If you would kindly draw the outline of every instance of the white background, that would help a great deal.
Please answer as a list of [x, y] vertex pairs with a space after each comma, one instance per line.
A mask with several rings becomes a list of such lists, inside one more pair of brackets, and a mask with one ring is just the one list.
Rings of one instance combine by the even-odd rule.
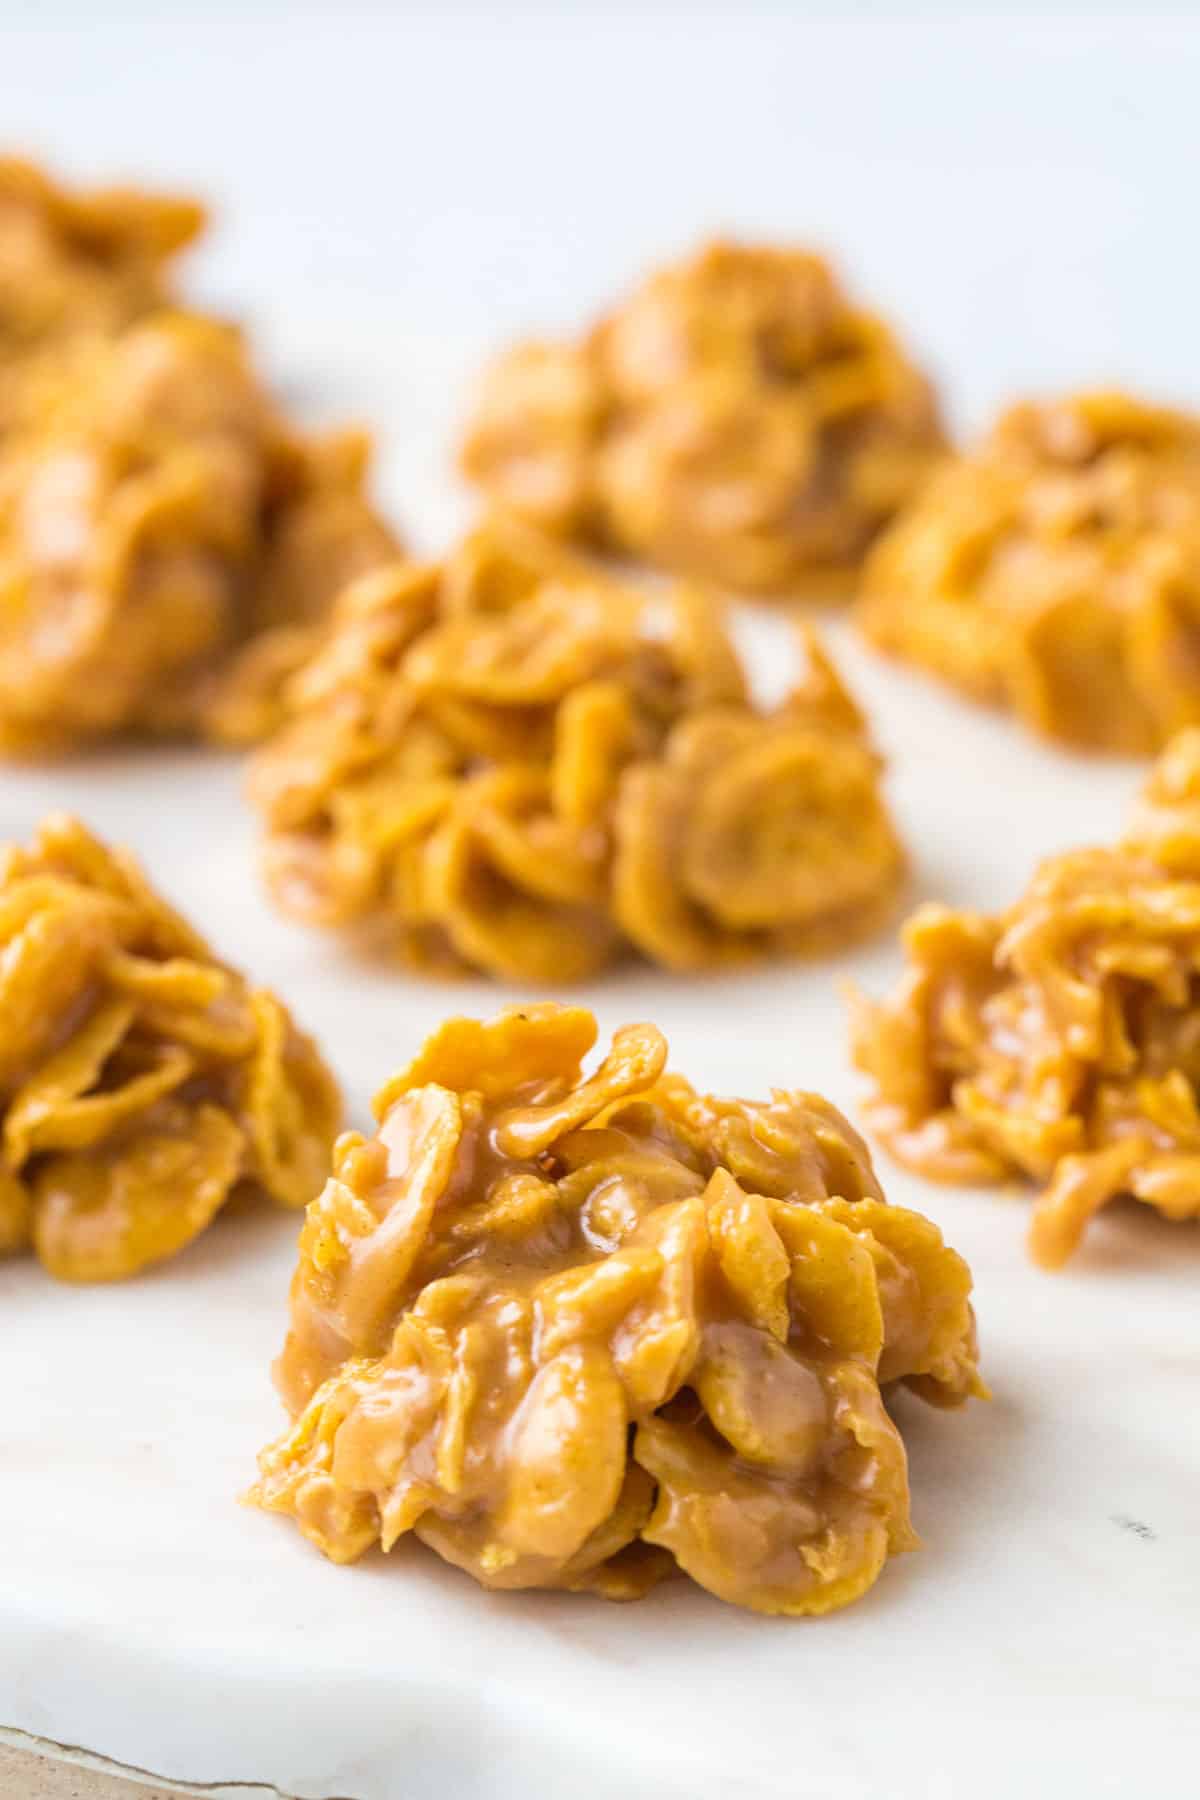
[[[868, 1600], [837, 1618], [796, 1626], [745, 1618], [681, 1587], [627, 1610], [579, 1599], [487, 1596], [421, 1554], [335, 1571], [285, 1528], [232, 1506], [279, 1414], [264, 1373], [280, 1337], [295, 1221], [227, 1222], [171, 1268], [122, 1290], [58, 1290], [27, 1263], [0, 1270], [5, 1423], [0, 1428], [0, 1720], [179, 1777], [270, 1781], [317, 1800], [604, 1800], [635, 1793], [765, 1800], [1040, 1800], [1197, 1789], [1200, 1654], [1199, 1234], [1135, 1216], [1104, 1221], [1068, 1273], [1051, 1279], [1024, 1264], [1022, 1201], [926, 1189], [883, 1165], [889, 1193], [934, 1215], [975, 1265], [991, 1405], [948, 1418], [904, 1408], [922, 1553], [890, 1568]], [[381, 437], [380, 488], [416, 544], [433, 550], [471, 513], [447, 461], [471, 369], [513, 332], [574, 328], [652, 261], [717, 228], [824, 244], [942, 377], [953, 417], [966, 430], [1020, 391], [1108, 379], [1200, 402], [1200, 300], [1195, 218], [1200, 38], [1193, 16], [873, 9], [552, 9], [19, 5], [0, 4], [0, 115], [9, 138], [79, 177], [139, 177], [201, 189], [219, 205], [219, 228], [194, 265], [194, 292], [252, 322], [279, 381], [313, 416], [369, 418]], [[0, 771], [0, 835], [24, 834], [55, 803], [141, 849], [155, 875], [230, 956], [281, 991], [322, 1039], [361, 1118], [369, 1092], [446, 1010], [487, 1011], [509, 996], [478, 982], [442, 988], [355, 963], [339, 946], [274, 920], [253, 880], [254, 837], [236, 761], [120, 754], [46, 771]], [[1017, 891], [1038, 855], [1117, 833], [1139, 771], [1065, 756], [875, 660], [838, 625], [832, 635], [891, 760], [891, 793], [914, 854], [913, 895], [995, 907]], [[640, 1014], [663, 1023], [684, 1072], [716, 1089], [805, 1084], [853, 1104], [837, 982], [849, 974], [878, 990], [897, 965], [888, 939], [836, 964], [690, 983], [624, 970], [590, 994], [606, 1027]], [[786, 629], [776, 616], [746, 612], [741, 631], [766, 685], [780, 685]]]

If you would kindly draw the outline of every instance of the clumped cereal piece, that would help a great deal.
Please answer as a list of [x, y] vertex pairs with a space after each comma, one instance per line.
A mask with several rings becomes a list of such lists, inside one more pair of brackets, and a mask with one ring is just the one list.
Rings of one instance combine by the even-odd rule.
[[205, 222], [205, 208], [194, 199], [121, 188], [72, 192], [27, 161], [0, 157], [0, 428], [5, 422], [9, 372], [36, 354], [82, 338], [109, 337], [171, 302], [166, 275], [173, 257], [200, 234]]
[[256, 1504], [288, 1514], [329, 1558], [346, 1563], [409, 1532], [490, 1588], [559, 1587], [633, 1599], [677, 1568], [723, 1599], [766, 1613], [819, 1614], [852, 1601], [873, 1584], [889, 1554], [912, 1547], [905, 1451], [880, 1391], [900, 1382], [940, 1407], [980, 1394], [968, 1268], [926, 1219], [883, 1202], [866, 1147], [844, 1118], [817, 1095], [777, 1091], [762, 1103], [706, 1097], [664, 1069], [667, 1044], [652, 1025], [625, 1026], [594, 1075], [580, 1068], [597, 1035], [590, 1012], [545, 1004], [506, 1011], [488, 1023], [451, 1019], [376, 1097], [377, 1136], [342, 1138], [329, 1184], [308, 1210], [292, 1292], [291, 1328], [275, 1377], [295, 1424], [261, 1454]]
[[104, 847], [75, 820], [56, 814], [45, 821], [31, 850], [10, 847], [0, 855], [0, 1254], [33, 1249], [52, 1276], [75, 1282], [118, 1280], [177, 1253], [206, 1227], [235, 1192], [261, 1193], [290, 1208], [303, 1205], [327, 1172], [341, 1111], [337, 1087], [311, 1041], [295, 1028], [280, 1001], [216, 961], [204, 941], [151, 889], [132, 857]]
[[0, 753], [43, 753], [118, 732], [195, 733], [238, 738], [273, 722], [269, 693], [278, 678], [270, 658], [292, 664], [310, 644], [305, 634], [346, 580], [397, 552], [395, 539], [374, 513], [362, 490], [367, 445], [355, 434], [324, 443], [299, 437], [278, 414], [251, 370], [239, 338], [230, 328], [200, 317], [165, 313], [125, 331], [60, 353], [41, 372], [33, 414], [0, 442]]
[[1076, 1249], [1091, 1217], [1110, 1200], [1132, 1196], [1177, 1222], [1200, 1215], [1200, 733], [1181, 733], [1162, 758], [1125, 840], [1115, 849], [1073, 851], [1045, 862], [1018, 903], [996, 917], [925, 906], [912, 917], [904, 933], [909, 969], [894, 998], [881, 1005], [857, 1002], [854, 1032], [855, 1061], [873, 1082], [868, 1121], [901, 1162], [934, 1179], [983, 1184], [1020, 1176], [1044, 1186], [1031, 1222], [1030, 1253], [1044, 1268], [1060, 1267]]
[[946, 466], [876, 546], [865, 568], [859, 620], [876, 645], [932, 670], [977, 700], [1011, 708], [1036, 732], [1083, 747], [1142, 754], [1162, 747], [1175, 731], [1200, 721], [1200, 668], [1196, 654], [1200, 621], [1200, 418], [1146, 405], [1119, 393], [1095, 392], [1011, 409], [977, 451]]
[[652, 603], [516, 527], [492, 522], [439, 567], [398, 566], [368, 575], [341, 596], [325, 645], [285, 688], [294, 718], [256, 762], [251, 791], [266, 820], [268, 885], [282, 908], [313, 923], [367, 928], [418, 960], [539, 983], [582, 979], [628, 946], [672, 968], [694, 969], [761, 954], [826, 948], [878, 924], [898, 888], [904, 860], [880, 792], [880, 768], [861, 718], [811, 634], [803, 634], [803, 674], [791, 698], [771, 713], [755, 708], [717, 606], [703, 593], [680, 589], [668, 600], [665, 630], [655, 629]]
[[922, 482], [944, 443], [932, 390], [881, 320], [852, 306], [826, 263], [810, 253], [715, 243], [688, 262], [662, 269], [575, 346], [526, 342], [508, 353], [489, 371], [463, 450], [463, 469], [502, 507], [540, 526], [747, 590], [844, 589], [872, 538]]

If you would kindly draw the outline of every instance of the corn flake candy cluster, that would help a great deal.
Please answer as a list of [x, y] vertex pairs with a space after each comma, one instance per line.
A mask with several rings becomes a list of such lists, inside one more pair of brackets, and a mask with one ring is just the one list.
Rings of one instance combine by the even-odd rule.
[[916, 912], [904, 933], [908, 970], [896, 994], [882, 1005], [859, 1002], [854, 1037], [856, 1062], [872, 1081], [868, 1123], [901, 1161], [932, 1179], [975, 1184], [1022, 1179], [1041, 1186], [1031, 1225], [1030, 1252], [1043, 1267], [1060, 1267], [1077, 1248], [1091, 1218], [1110, 1201], [1132, 1197], [1174, 1221], [1200, 1219], [1200, 731], [1190, 730], [1174, 741], [1160, 761], [1123, 842], [1114, 849], [1079, 850], [1048, 860], [1013, 907], [995, 917], [929, 905]]
[[202, 223], [202, 212], [186, 203], [128, 194], [73, 199], [24, 166], [0, 163], [0, 755], [42, 755], [119, 734], [204, 735], [241, 743], [274, 724], [273, 694], [283, 676], [311, 647], [310, 630], [347, 580], [398, 553], [396, 537], [374, 511], [364, 489], [369, 444], [361, 433], [312, 438], [289, 423], [261, 383], [235, 330], [173, 307], [164, 272], [165, 259]]
[[308, 1210], [292, 1292], [292, 1325], [276, 1376], [295, 1423], [261, 1455], [256, 1504], [289, 1515], [327, 1556], [345, 1563], [411, 1534], [488, 1587], [585, 1589], [624, 1600], [679, 1570], [722, 1599], [766, 1613], [819, 1614], [852, 1601], [873, 1583], [891, 1553], [914, 1547], [904, 1447], [883, 1398], [898, 1383], [942, 1407], [980, 1393], [968, 1269], [925, 1218], [884, 1203], [864, 1143], [819, 1096], [778, 1091], [762, 1103], [706, 1097], [665, 1069], [666, 1042], [652, 1025], [625, 1026], [595, 1074], [581, 1072], [597, 1032], [589, 1012], [546, 1004], [444, 1025], [376, 1097], [377, 1136], [342, 1138], [332, 1179]]
[[341, 1112], [337, 1086], [310, 1040], [296, 1029], [282, 1003], [218, 962], [202, 939], [153, 891], [130, 856], [109, 850], [70, 817], [48, 817], [31, 849], [8, 848], [0, 861], [0, 1255], [33, 1250], [52, 1276], [79, 1283], [127, 1277], [182, 1250], [235, 1195], [265, 1195], [284, 1206], [302, 1207], [327, 1173]]
[[462, 452], [463, 469], [500, 506], [540, 527], [746, 590], [844, 591], [878, 529], [909, 499], [945, 446], [932, 390], [884, 323], [849, 302], [828, 265], [809, 252], [714, 243], [688, 261], [662, 269], [577, 343], [525, 342], [501, 358], [486, 376]]
[[266, 822], [266, 877], [279, 906], [302, 919], [384, 939], [420, 963], [539, 983], [579, 980], [630, 948], [673, 969], [702, 969], [768, 953], [822, 949], [862, 934], [883, 918], [902, 878], [903, 857], [880, 791], [880, 767], [861, 718], [811, 634], [802, 636], [803, 668], [793, 695], [772, 712], [755, 707], [719, 609], [705, 593], [682, 587], [668, 597], [661, 629], [653, 603], [533, 535], [492, 522], [440, 566], [396, 566], [358, 581], [339, 600], [325, 646], [286, 686], [291, 720], [255, 761], [250, 791]]
[[1092, 392], [1009, 410], [977, 451], [946, 465], [877, 545], [865, 568], [858, 618], [875, 645], [933, 671], [976, 700], [1011, 708], [1038, 734], [1087, 748], [1143, 753], [1161, 748], [1175, 731], [1200, 722], [1200, 419], [1109, 392]]

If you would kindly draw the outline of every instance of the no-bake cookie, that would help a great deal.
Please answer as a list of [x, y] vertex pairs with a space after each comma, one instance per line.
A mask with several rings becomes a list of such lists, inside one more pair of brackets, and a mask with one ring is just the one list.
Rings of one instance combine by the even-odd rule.
[[1200, 419], [1111, 392], [1093, 392], [1014, 407], [975, 452], [945, 466], [879, 542], [867, 562], [857, 617], [879, 647], [930, 669], [975, 699], [1012, 708], [1037, 733], [1083, 747], [1137, 753], [1159, 749], [1179, 728], [1200, 722]]
[[[197, 316], [166, 312], [111, 338], [100, 338], [58, 354], [37, 378], [38, 403], [20, 427], [0, 438], [0, 753], [44, 753], [122, 731], [243, 737], [262, 727], [253, 706], [265, 655], [295, 660], [303, 634], [350, 577], [396, 553], [396, 542], [363, 493], [366, 441], [354, 434], [325, 441], [307, 438], [285, 422], [254, 374], [239, 337], [227, 327]], [[241, 657], [251, 657], [249, 693]]]
[[539, 526], [746, 590], [843, 590], [879, 528], [909, 499], [944, 446], [932, 389], [883, 322], [850, 302], [827, 263], [809, 252], [714, 243], [687, 261], [660, 270], [577, 343], [529, 342], [512, 349], [487, 373], [461, 455], [465, 472], [500, 506]]
[[880, 767], [862, 719], [811, 634], [801, 636], [802, 668], [793, 694], [773, 710], [755, 706], [717, 604], [697, 589], [677, 588], [663, 607], [526, 532], [493, 522], [438, 566], [399, 566], [370, 574], [343, 594], [321, 652], [286, 686], [291, 721], [256, 759], [250, 789], [267, 822], [266, 867], [271, 892], [284, 909], [304, 919], [373, 935], [419, 961], [537, 982], [579, 980], [630, 947], [672, 968], [695, 969], [768, 953], [828, 948], [878, 923], [896, 895], [904, 861], [880, 791]]
[[262, 1194], [285, 1206], [305, 1205], [327, 1172], [340, 1117], [339, 1091], [311, 1041], [296, 1029], [280, 1001], [219, 962], [196, 932], [155, 893], [131, 857], [108, 849], [70, 817], [47, 818], [31, 848], [0, 851], [0, 1254], [33, 1250], [52, 1275], [75, 1283], [118, 1279], [175, 1254], [199, 1234], [235, 1193]]
[[972, 1185], [1021, 1178], [1040, 1185], [1030, 1236], [1031, 1253], [1044, 1267], [1058, 1267], [1075, 1251], [1092, 1216], [1111, 1200], [1131, 1196], [1176, 1221], [1200, 1216], [1200, 730], [1183, 733], [1163, 755], [1123, 842], [1117, 848], [1072, 851], [1043, 863], [1020, 900], [1000, 915], [958, 912], [936, 904], [920, 908], [905, 929], [907, 972], [894, 997], [882, 1005], [857, 1001], [853, 1053], [874, 1086], [866, 1115], [871, 1128], [902, 1162], [933, 1179]]
[[322, 440], [297, 430], [271, 398], [232, 327], [184, 311], [172, 280], [172, 259], [204, 226], [205, 210], [193, 200], [123, 189], [72, 192], [29, 163], [0, 158], [0, 755], [45, 754], [120, 733], [205, 735], [242, 743], [272, 728], [274, 694], [284, 674], [312, 648], [306, 633], [344, 582], [397, 552], [397, 540], [365, 496], [367, 439], [356, 431]]
[[597, 1030], [587, 1011], [537, 1004], [489, 1021], [450, 1020], [376, 1097], [377, 1136], [341, 1139], [333, 1177], [307, 1213], [293, 1285], [291, 1330], [275, 1373], [295, 1424], [261, 1455], [256, 1504], [290, 1515], [326, 1556], [346, 1563], [410, 1533], [490, 1588], [563, 1587], [630, 1599], [679, 1569], [722, 1599], [767, 1613], [818, 1614], [853, 1601], [874, 1582], [890, 1553], [913, 1547], [905, 1451], [884, 1397], [897, 1383], [944, 1407], [980, 1392], [968, 1269], [925, 1218], [884, 1203], [864, 1143], [835, 1109], [814, 1094], [778, 1091], [762, 1102], [707, 1097], [665, 1069], [667, 1045], [652, 1025], [625, 1026], [595, 1074], [581, 1071]]

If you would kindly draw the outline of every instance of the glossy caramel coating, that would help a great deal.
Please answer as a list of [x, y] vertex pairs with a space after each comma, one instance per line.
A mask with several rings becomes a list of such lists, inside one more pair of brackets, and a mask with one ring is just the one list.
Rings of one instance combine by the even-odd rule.
[[203, 940], [152, 890], [132, 857], [106, 848], [75, 820], [57, 814], [45, 820], [32, 848], [0, 851], [0, 1254], [33, 1250], [51, 1275], [74, 1282], [119, 1280], [179, 1252], [240, 1192], [265, 1195], [285, 1206], [303, 1206], [327, 1171], [341, 1110], [337, 1087], [317, 1052], [276, 998], [217, 961]]
[[791, 697], [771, 712], [755, 707], [717, 605], [701, 591], [679, 588], [662, 607], [525, 531], [495, 522], [473, 535], [442, 565], [376, 571], [344, 593], [321, 650], [283, 689], [292, 720], [255, 762], [250, 789], [267, 822], [266, 872], [276, 902], [301, 918], [370, 935], [431, 968], [475, 967], [500, 978], [540, 983], [579, 980], [629, 949], [681, 971], [843, 942], [878, 924], [896, 895], [904, 861], [880, 791], [880, 769], [862, 720], [812, 634], [803, 634], [801, 676]]
[[1030, 1233], [1030, 1252], [1043, 1267], [1059, 1267], [1074, 1253], [1092, 1216], [1111, 1200], [1132, 1196], [1177, 1221], [1200, 1218], [1200, 730], [1178, 737], [1160, 760], [1124, 841], [1116, 849], [1072, 851], [1044, 863], [1019, 901], [996, 917], [923, 906], [905, 928], [907, 972], [895, 995], [884, 1004], [856, 1003], [854, 1058], [873, 1083], [867, 1120], [900, 1161], [934, 1179], [972, 1184], [1023, 1178], [1041, 1186]]
[[292, 1326], [275, 1375], [295, 1424], [262, 1453], [255, 1503], [288, 1514], [327, 1556], [344, 1563], [411, 1533], [489, 1588], [566, 1587], [630, 1599], [678, 1569], [724, 1600], [766, 1613], [818, 1614], [850, 1602], [871, 1586], [890, 1553], [913, 1547], [905, 1453], [881, 1391], [901, 1382], [941, 1407], [979, 1393], [969, 1271], [927, 1220], [884, 1203], [864, 1143], [825, 1100], [782, 1090], [761, 1103], [703, 1096], [665, 1069], [667, 1044], [652, 1025], [625, 1026], [595, 1074], [581, 1071], [597, 1032], [589, 1012], [538, 1004], [481, 1022], [451, 1019], [376, 1096], [377, 1136], [342, 1138], [332, 1179], [307, 1213], [292, 1290]]
[[486, 376], [462, 452], [463, 469], [500, 506], [540, 526], [747, 591], [844, 590], [871, 539], [922, 482], [944, 444], [932, 391], [883, 322], [850, 303], [828, 265], [810, 252], [714, 243], [688, 261], [659, 270], [576, 345], [526, 342], [503, 356]]
[[880, 540], [865, 566], [858, 620], [880, 648], [926, 667], [979, 701], [1010, 707], [1037, 733], [1085, 748], [1145, 754], [1163, 746], [1175, 731], [1200, 721], [1200, 667], [1195, 650], [1200, 623], [1200, 419], [1112, 392], [1091, 392], [1011, 409], [977, 451], [946, 466]]

